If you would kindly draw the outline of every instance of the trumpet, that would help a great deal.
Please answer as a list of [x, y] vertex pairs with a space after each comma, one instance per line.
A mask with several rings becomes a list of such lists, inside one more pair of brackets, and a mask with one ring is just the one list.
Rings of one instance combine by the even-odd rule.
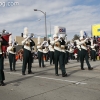
[[34, 36], [34, 34], [32, 33], [28, 33], [30, 34], [24, 34], [23, 37], [28, 39], [32, 39]]
[[48, 41], [42, 41], [44, 42], [40, 45], [46, 47], [48, 46]]
[[29, 38], [30, 39], [31, 39], [35, 36], [33, 35], [35, 34], [32, 33], [28, 34]]

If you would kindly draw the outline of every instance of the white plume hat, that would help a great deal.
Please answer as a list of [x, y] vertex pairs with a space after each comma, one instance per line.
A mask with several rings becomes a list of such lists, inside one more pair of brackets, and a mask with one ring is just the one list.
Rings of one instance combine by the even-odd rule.
[[40, 44], [41, 42], [40, 35], [37, 40], [37, 43]]
[[59, 36], [63, 38], [65, 38], [65, 34], [60, 34]]
[[12, 40], [12, 35], [10, 35], [9, 38], [9, 44], [14, 42]]
[[24, 29], [23, 36], [25, 39], [28, 35], [28, 28], [26, 27]]
[[58, 36], [59, 35], [55, 34], [54, 33], [53, 38], [58, 37]]
[[81, 37], [84, 36], [84, 31], [82, 30], [81, 29], [80, 34]]
[[80, 40], [84, 39], [82, 35], [80, 38]]

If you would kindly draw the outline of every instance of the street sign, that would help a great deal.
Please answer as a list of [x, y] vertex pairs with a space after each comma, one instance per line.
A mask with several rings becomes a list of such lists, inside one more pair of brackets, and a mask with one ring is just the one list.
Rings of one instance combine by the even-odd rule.
[[51, 34], [49, 34], [48, 37], [51, 37]]

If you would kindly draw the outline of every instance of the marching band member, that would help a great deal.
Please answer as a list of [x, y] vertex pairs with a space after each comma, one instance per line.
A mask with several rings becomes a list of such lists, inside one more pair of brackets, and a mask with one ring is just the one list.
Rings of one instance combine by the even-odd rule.
[[62, 73], [62, 77], [68, 76], [67, 75], [65, 68], [65, 57], [66, 51], [65, 47], [66, 43], [65, 40], [65, 36], [62, 34], [60, 34], [61, 41], [60, 45], [61, 43], [61, 48], [60, 61], [60, 66]]
[[58, 71], [58, 62], [59, 62], [62, 73], [62, 77], [68, 76], [67, 75], [65, 68], [65, 42], [63, 38], [61, 37], [62, 35], [58, 38], [58, 34], [57, 36], [58, 33], [64, 33], [60, 31], [64, 30], [62, 31], [64, 31], [65, 34], [65, 28], [60, 27], [56, 26], [55, 27], [55, 34], [53, 35], [54, 41], [51, 43], [54, 43], [54, 50], [55, 50], [54, 54], [55, 62], [55, 75], [58, 76], [59, 76]]
[[74, 50], [72, 46], [71, 45], [69, 51], [70, 59], [73, 60], [74, 58], [73, 59], [74, 56]]
[[[12, 37], [10, 34], [9, 41], [9, 47], [7, 47], [8, 58], [9, 60], [10, 67], [10, 71], [16, 71], [15, 67], [16, 63], [15, 57], [16, 51], [16, 44], [14, 44], [15, 42], [13, 44]], [[13, 67], [12, 69], [12, 65], [13, 63]]]
[[89, 58], [87, 49], [86, 42], [88, 39], [88, 38], [85, 39], [84, 37], [83, 39], [84, 31], [80, 31], [81, 36], [80, 39], [80, 43], [79, 41], [78, 45], [81, 45], [80, 57], [81, 69], [81, 70], [85, 70], [83, 65], [84, 63], [84, 58], [86, 61], [86, 63], [88, 67], [88, 70], [92, 70], [93, 69], [90, 64], [89, 62]]
[[8, 44], [9, 40], [9, 36], [12, 35], [8, 33], [8, 35], [5, 31], [4, 29], [2, 35], [0, 35], [0, 86], [4, 86], [6, 84], [4, 83], [5, 77], [3, 69], [4, 71], [4, 55], [7, 49]]
[[55, 75], [58, 76], [59, 76], [58, 71], [58, 64], [60, 56], [61, 48], [60, 49], [60, 44], [59, 40], [61, 39], [59, 39], [57, 34], [54, 34], [53, 36], [54, 40], [54, 44], [52, 40], [52, 44], [54, 45], [54, 51], [55, 49], [54, 53], [55, 65]]
[[93, 59], [94, 62], [96, 59], [96, 51], [95, 46], [96, 48], [97, 44], [93, 43], [93, 39], [91, 37], [91, 61]]
[[54, 45], [51, 44], [52, 40], [52, 37], [50, 37], [49, 50], [50, 54], [49, 52], [50, 60], [50, 66], [53, 62], [54, 65]]
[[32, 68], [32, 64], [34, 61], [34, 56], [33, 58], [34, 52], [34, 45], [31, 49], [31, 57], [32, 57], [31, 62], [31, 66]]
[[2, 45], [3, 39], [1, 38], [1, 34], [0, 37], [0, 86], [4, 86], [5, 85], [4, 81], [5, 79], [4, 70], [3, 72], [4, 67], [4, 63], [3, 58], [4, 60], [2, 49]]
[[43, 57], [43, 44], [41, 44], [40, 39], [40, 37], [38, 37], [38, 42], [37, 47], [38, 51], [38, 55], [39, 67], [41, 67], [41, 63], [42, 63], [42, 67], [45, 67]]
[[79, 40], [75, 40], [76, 44], [77, 49], [78, 47], [77, 58], [78, 63], [80, 60], [80, 56], [81, 46], [77, 44], [81, 41]]
[[26, 67], [28, 63], [28, 74], [31, 74], [32, 73], [31, 66], [32, 59], [31, 54], [31, 49], [35, 44], [33, 40], [32, 39], [31, 40], [32, 36], [28, 36], [28, 29], [26, 26], [24, 29], [24, 37], [23, 35], [24, 39], [22, 42], [23, 48], [23, 62], [22, 71], [22, 75], [25, 75]]
[[69, 63], [69, 49], [70, 47], [68, 43], [65, 47], [66, 51], [65, 64]]
[[44, 43], [42, 43], [44, 47], [43, 50], [43, 55], [44, 61], [46, 61], [47, 63], [49, 56], [49, 50], [48, 45], [49, 47], [47, 39], [45, 37], [43, 42]]
[[48, 52], [48, 46], [45, 46], [43, 50], [43, 55], [45, 58], [46, 63], [48, 60], [48, 54], [49, 50]]

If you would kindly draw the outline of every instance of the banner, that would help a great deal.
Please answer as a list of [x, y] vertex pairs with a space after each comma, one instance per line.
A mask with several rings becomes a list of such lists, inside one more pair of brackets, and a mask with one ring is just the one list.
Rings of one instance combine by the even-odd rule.
[[95, 24], [97, 25], [92, 25], [92, 36], [100, 36], [100, 24]]
[[66, 34], [66, 28], [65, 27], [55, 26], [54, 29], [54, 33], [57, 34]]

